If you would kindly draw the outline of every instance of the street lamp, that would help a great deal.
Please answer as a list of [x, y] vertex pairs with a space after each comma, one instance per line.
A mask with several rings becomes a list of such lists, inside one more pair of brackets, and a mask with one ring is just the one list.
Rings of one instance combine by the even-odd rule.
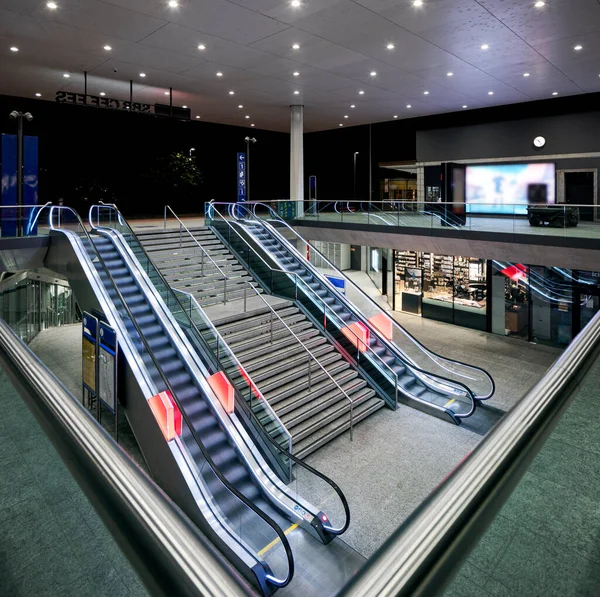
[[360, 152], [354, 152], [354, 157], [353, 155], [354, 161], [354, 167], [353, 186], [353, 199], [356, 199], [356, 164], [357, 156]]
[[250, 202], [250, 188], [249, 190], [250, 184], [250, 152], [249, 147], [250, 149], [250, 143], [255, 143], [258, 141], [252, 137], [245, 137], [246, 149], [246, 200]]
[[192, 147], [191, 149], [190, 147], [188, 154], [189, 152], [189, 158], [191, 162], [192, 157], [192, 153], [193, 151], [195, 155], [196, 149]]
[[10, 118], [17, 121], [17, 125], [18, 129], [17, 134], [17, 214], [17, 236], [22, 236], [22, 215], [23, 195], [23, 118], [29, 122], [33, 121], [33, 116], [28, 112], [24, 113], [15, 110], [10, 113]]

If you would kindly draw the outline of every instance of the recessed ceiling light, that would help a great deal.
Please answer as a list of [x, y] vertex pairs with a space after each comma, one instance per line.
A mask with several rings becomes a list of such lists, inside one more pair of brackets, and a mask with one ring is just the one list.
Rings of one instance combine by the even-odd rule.
[[296, 50], [300, 49], [300, 45], [296, 43], [292, 45], [292, 49]]
[[179, 5], [177, 0], [169, 0], [168, 2], [168, 6], [172, 8], [177, 8]]
[[219, 71], [219, 72], [216, 73], [217, 78], [218, 77], [222, 77], [223, 75], [223, 73]]
[[344, 115], [344, 118], [347, 119], [350, 117], [348, 115]]
[[182, 108], [187, 109], [187, 105], [183, 105]]
[[489, 91], [488, 94], [488, 95], [492, 96], [490, 95], [494, 95], [494, 92], [493, 91]]
[[206, 46], [203, 44], [199, 44], [198, 47], [198, 49], [202, 51], [206, 49]]
[[165, 91], [164, 93], [165, 95], [169, 95], [170, 92], [169, 91]]
[[530, 75], [531, 74], [527, 72], [522, 75], [525, 77], [529, 77]]
[[552, 94], [553, 96], [557, 96], [558, 94], [558, 92], [553, 92]]
[[243, 105], [238, 105], [238, 108], [241, 109], [243, 108]]
[[359, 90], [359, 92], [358, 92], [360, 95], [364, 95], [365, 94], [364, 90]]
[[481, 44], [481, 49], [484, 50], [488, 50], [489, 48], [489, 44], [483, 44], [482, 46]]
[[301, 74], [297, 71], [296, 70], [293, 74], [294, 77], [295, 75], [295, 77], [300, 75]]
[[46, 2], [48, 3], [46, 5], [48, 9], [54, 10], [58, 8], [58, 5], [54, 2]]
[[395, 46], [393, 43], [388, 43], [390, 44], [386, 44], [388, 45], [386, 46], [388, 50], [392, 50], [396, 47]]
[[396, 119], [398, 118], [398, 115], [394, 115], [393, 118]]
[[232, 90], [231, 89], [228, 93], [230, 94], [228, 95], [233, 95], [236, 93]]
[[583, 49], [583, 46], [581, 45], [576, 45], [574, 48], [575, 51], [579, 51]]
[[11, 48], [10, 46], [10, 51], [14, 52], [18, 52], [19, 51], [18, 47], [14, 46], [12, 46]]
[[197, 119], [200, 119], [200, 116], [198, 115], [194, 117]]
[[448, 77], [452, 77], [453, 76], [453, 72], [448, 72], [447, 75]]
[[423, 95], [429, 95], [429, 93], [431, 92], [427, 91], [422, 92], [425, 94]]
[[355, 107], [355, 105], [353, 104], [349, 106], [351, 107], [350, 108], [354, 109]]
[[462, 108], [465, 109], [469, 107], [467, 105], [463, 105]]
[[107, 51], [111, 51], [112, 49], [113, 48], [109, 45], [106, 45], [102, 48]]
[[406, 108], [410, 109], [412, 107], [409, 103], [406, 107]]
[[248, 119], [251, 117], [248, 115], [246, 115], [245, 118]]
[[375, 71], [371, 71], [370, 73], [370, 77], [371, 76], [373, 77], [377, 75], [377, 72]]
[[292, 0], [291, 2], [291, 6], [295, 8], [300, 7], [301, 3], [300, 0]]
[[343, 124], [341, 123], [338, 125], [341, 127], [343, 127]]
[[37, 97], [41, 97], [41, 93], [36, 93], [35, 96]]
[[423, 1], [421, 0], [414, 0], [413, 2], [413, 6], [418, 7], [422, 6], [423, 5]]
[[299, 95], [300, 92], [297, 90], [296, 89], [293, 93], [295, 94], [293, 95]]
[[537, 0], [534, 5], [536, 8], [540, 8], [544, 6], [545, 6], [545, 2], [542, 0]]
[[252, 124], [249, 126], [254, 127], [255, 127], [255, 124]]
[[65, 78], [70, 78], [70, 74], [68, 73], [64, 73], [63, 76]]
[[99, 96], [100, 94], [100, 96], [104, 96], [107, 94], [104, 92], [100, 92]]
[[141, 73], [138, 75], [142, 78], [145, 78], [146, 76], [146, 74], [142, 72], [143, 73]]

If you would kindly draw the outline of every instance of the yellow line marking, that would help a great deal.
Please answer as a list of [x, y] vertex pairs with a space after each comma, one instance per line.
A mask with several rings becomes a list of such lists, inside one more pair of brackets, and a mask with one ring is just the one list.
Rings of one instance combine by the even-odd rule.
[[[262, 556], [271, 549], [278, 543], [280, 542], [280, 538], [278, 537], [275, 539], [257, 553], [257, 556], [260, 557]], [[298, 527], [299, 525], [296, 523], [291, 525], [288, 529], [283, 532], [286, 536]]]
[[450, 400], [444, 405], [444, 408], [446, 408], [456, 401], [456, 399], [454, 398]]

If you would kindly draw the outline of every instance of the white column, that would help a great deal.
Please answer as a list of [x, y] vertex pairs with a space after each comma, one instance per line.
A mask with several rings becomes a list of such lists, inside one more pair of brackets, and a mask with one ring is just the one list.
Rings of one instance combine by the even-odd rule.
[[304, 171], [303, 148], [303, 105], [291, 105], [290, 114], [290, 200], [297, 202], [296, 214], [301, 217], [304, 213]]

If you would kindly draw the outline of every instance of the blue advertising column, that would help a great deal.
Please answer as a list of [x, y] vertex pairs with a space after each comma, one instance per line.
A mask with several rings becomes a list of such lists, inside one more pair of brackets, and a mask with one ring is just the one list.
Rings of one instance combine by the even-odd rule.
[[[16, 135], [12, 135], [2, 134], [1, 142], [1, 202], [3, 206], [11, 205], [14, 206], [17, 202], [17, 139]], [[1, 222], [1, 233], [2, 237], [7, 237], [16, 236], [17, 231], [16, 212], [16, 208], [0, 210]]]
[[[23, 206], [38, 206], [38, 176], [39, 172], [38, 163], [38, 137], [30, 136], [24, 136], [24, 152], [23, 193]], [[33, 216], [35, 217], [36, 210], [31, 207], [26, 207], [22, 210], [23, 214], [24, 229], [26, 234], [33, 235], [37, 235], [37, 222], [31, 229], [28, 224]]]
[[246, 154], [242, 152], [237, 154], [237, 202], [245, 202], [247, 199], [247, 181]]

